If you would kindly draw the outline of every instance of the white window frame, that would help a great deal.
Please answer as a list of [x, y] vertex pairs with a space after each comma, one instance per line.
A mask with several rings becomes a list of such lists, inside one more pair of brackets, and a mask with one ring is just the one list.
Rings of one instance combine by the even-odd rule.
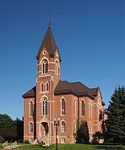
[[[34, 105], [33, 101], [30, 100], [29, 103], [29, 116], [32, 117], [33, 117], [34, 113]], [[31, 105], [32, 105], [32, 106], [31, 107]], [[31, 109], [32, 109], [32, 110], [31, 111]]]
[[47, 74], [48, 72], [48, 61], [45, 57], [42, 61], [42, 74]]
[[42, 99], [42, 115], [44, 116], [48, 114], [48, 104], [47, 99], [48, 98], [44, 97]]
[[[66, 101], [64, 97], [62, 97], [61, 100], [60, 106], [61, 110], [60, 108], [61, 112], [61, 115], [66, 115]], [[64, 108], [62, 108], [63, 104], [62, 102], [63, 102], [64, 99]]]
[[[34, 129], [33, 128], [33, 122], [30, 122], [29, 125], [29, 133], [33, 133]], [[31, 125], [32, 125], [32, 126], [31, 127]]]
[[[61, 133], [65, 133], [66, 131], [66, 121], [62, 120], [61, 122]], [[62, 124], [62, 123], [64, 123], [64, 127]]]
[[65, 144], [65, 138], [61, 138], [61, 142], [60, 140], [61, 144]]

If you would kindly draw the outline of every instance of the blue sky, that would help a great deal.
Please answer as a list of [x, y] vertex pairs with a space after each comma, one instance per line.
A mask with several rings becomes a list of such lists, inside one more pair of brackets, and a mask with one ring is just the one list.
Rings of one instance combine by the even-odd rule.
[[48, 26], [49, 7], [51, 10], [52, 28], [60, 53], [62, 61], [61, 66], [61, 79], [71, 81], [80, 81], [89, 87], [95, 87], [100, 86], [102, 93], [103, 99], [107, 107], [109, 103], [108, 102], [115, 88], [119, 86], [125, 86], [125, 11], [125, 4], [124, 0], [50, 0], [0, 0], [0, 76], [0, 113], [6, 113], [15, 119], [16, 117], [21, 118], [23, 115], [23, 101], [22, 94], [34, 86], [36, 81], [36, 56], [39, 48]]

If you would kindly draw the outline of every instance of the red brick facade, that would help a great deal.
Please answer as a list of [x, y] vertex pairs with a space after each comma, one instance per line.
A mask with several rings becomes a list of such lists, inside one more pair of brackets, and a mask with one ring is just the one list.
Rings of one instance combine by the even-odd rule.
[[[86, 86], [82, 87], [81, 83], [69, 83], [61, 82], [60, 77], [60, 63], [61, 61], [58, 49], [55, 43], [50, 26], [49, 26], [42, 44], [39, 50], [37, 57], [37, 70], [36, 87], [35, 87], [23, 95], [24, 99], [24, 140], [28, 140], [32, 142], [37, 139], [37, 141], [43, 142], [47, 144], [55, 143], [55, 137], [56, 135], [54, 123], [54, 119], [60, 120], [60, 124], [58, 127], [58, 143], [75, 143], [74, 134], [76, 130], [76, 125], [77, 121], [81, 122], [86, 121], [88, 126], [89, 134], [91, 140], [93, 134], [98, 131], [101, 131], [101, 125], [102, 121], [100, 121], [99, 117], [100, 111], [104, 111], [101, 94], [99, 88], [90, 89]], [[77, 84], [79, 84], [81, 89], [83, 88], [82, 92], [79, 95], [79, 88], [77, 89]], [[58, 89], [59, 83], [64, 85], [59, 92]], [[73, 84], [75, 88], [69, 87]], [[59, 94], [55, 93], [57, 88], [58, 93]], [[85, 92], [83, 91], [86, 87]], [[68, 88], [69, 90], [65, 90]], [[75, 90], [77, 90], [76, 94]], [[94, 90], [94, 95], [93, 93]]]

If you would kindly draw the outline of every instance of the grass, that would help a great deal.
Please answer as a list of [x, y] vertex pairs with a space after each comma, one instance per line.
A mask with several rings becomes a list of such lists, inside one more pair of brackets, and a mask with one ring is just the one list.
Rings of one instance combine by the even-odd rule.
[[[124, 146], [122, 145], [100, 145], [84, 144], [61, 144], [63, 145], [59, 145], [59, 150], [125, 150], [125, 144]], [[50, 147], [43, 147], [40, 145], [39, 145], [23, 144], [23, 145], [15, 149], [18, 150], [55, 150], [55, 145], [51, 145]]]
[[2, 144], [0, 142], [0, 150], [2, 148]]

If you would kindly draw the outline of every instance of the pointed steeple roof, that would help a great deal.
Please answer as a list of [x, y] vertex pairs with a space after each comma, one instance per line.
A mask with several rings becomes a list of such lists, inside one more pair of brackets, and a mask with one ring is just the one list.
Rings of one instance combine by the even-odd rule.
[[36, 58], [39, 59], [40, 54], [43, 49], [44, 46], [48, 52], [49, 56], [52, 57], [54, 56], [55, 51], [57, 48], [57, 46], [52, 32], [50, 24], [49, 24], [48, 28], [42, 43], [40, 47]]

